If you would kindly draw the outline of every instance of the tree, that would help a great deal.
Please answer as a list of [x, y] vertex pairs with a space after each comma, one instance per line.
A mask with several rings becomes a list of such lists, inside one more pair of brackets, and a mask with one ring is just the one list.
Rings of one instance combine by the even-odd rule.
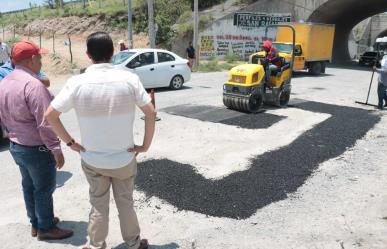
[[64, 8], [64, 4], [63, 0], [55, 0], [56, 9], [57, 8], [62, 8], [63, 9]]
[[55, 5], [54, 7], [54, 0], [45, 0], [44, 3], [44, 5], [48, 6], [49, 8], [54, 9]]

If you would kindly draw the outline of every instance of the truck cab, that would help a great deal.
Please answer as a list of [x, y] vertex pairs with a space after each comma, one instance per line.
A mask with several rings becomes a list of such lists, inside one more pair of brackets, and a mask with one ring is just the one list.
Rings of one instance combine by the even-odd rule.
[[[306, 23], [292, 23], [292, 25], [296, 31], [295, 54], [293, 69], [295, 71], [305, 70], [314, 75], [318, 75], [325, 72], [326, 64], [332, 61], [332, 55], [335, 25]], [[273, 44], [276, 48], [280, 56], [289, 62], [292, 56], [292, 45], [290, 32], [286, 29], [279, 28], [277, 35]], [[258, 63], [258, 59], [265, 56], [264, 50], [251, 55], [249, 59], [249, 63]]]

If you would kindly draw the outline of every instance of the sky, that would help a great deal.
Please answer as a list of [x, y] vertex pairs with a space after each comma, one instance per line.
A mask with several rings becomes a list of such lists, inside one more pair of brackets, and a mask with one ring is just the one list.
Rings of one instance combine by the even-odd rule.
[[43, 0], [0, 0], [0, 12], [4, 12], [16, 10], [29, 8], [29, 4], [30, 2], [34, 4], [36, 4], [35, 3], [39, 5], [43, 3], [45, 1]]

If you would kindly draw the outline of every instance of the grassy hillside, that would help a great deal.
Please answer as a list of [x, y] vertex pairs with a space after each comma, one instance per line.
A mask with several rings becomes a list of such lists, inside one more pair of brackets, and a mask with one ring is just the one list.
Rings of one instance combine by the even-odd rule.
[[[13, 25], [21, 26], [25, 25], [29, 22], [36, 19], [45, 19], [58, 17], [77, 16], [91, 15], [95, 15], [99, 14], [107, 16], [115, 16], [127, 13], [127, 8], [126, 1], [120, 0], [103, 0], [100, 8], [98, 2], [94, 2], [86, 3], [86, 6], [82, 3], [66, 3], [63, 9], [59, 8], [39, 7], [34, 8], [22, 12], [10, 14], [2, 14], [0, 18], [0, 25], [4, 26]], [[132, 8], [135, 9], [142, 4], [146, 3], [146, 0], [132, 0]]]
[[[12, 14], [2, 14], [0, 17], [0, 26], [14, 26], [23, 27], [35, 19], [47, 19], [60, 17], [77, 16], [88, 16], [99, 15], [106, 20], [109, 25], [123, 30], [127, 28], [127, 0], [101, 0], [101, 7], [98, 1], [89, 2], [84, 5], [84, 3], [68, 3], [62, 8], [37, 7], [26, 11]], [[173, 36], [192, 31], [192, 14], [193, 0], [155, 0], [155, 19], [158, 28], [157, 33], [157, 38], [156, 43], [168, 47]], [[133, 20], [134, 32], [147, 32], [148, 27], [147, 0], [132, 0]], [[226, 0], [209, 0], [200, 2], [199, 8], [203, 9], [223, 2]], [[213, 20], [208, 16], [202, 16], [200, 20], [201, 27]]]

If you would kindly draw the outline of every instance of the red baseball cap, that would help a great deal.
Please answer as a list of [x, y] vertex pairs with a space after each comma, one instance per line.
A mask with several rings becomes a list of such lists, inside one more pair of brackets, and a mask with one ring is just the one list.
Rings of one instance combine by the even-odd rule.
[[30, 58], [34, 55], [44, 54], [48, 54], [50, 52], [46, 49], [39, 48], [36, 44], [35, 44], [29, 41], [16, 42], [12, 50], [11, 58], [16, 61], [19, 61]]

